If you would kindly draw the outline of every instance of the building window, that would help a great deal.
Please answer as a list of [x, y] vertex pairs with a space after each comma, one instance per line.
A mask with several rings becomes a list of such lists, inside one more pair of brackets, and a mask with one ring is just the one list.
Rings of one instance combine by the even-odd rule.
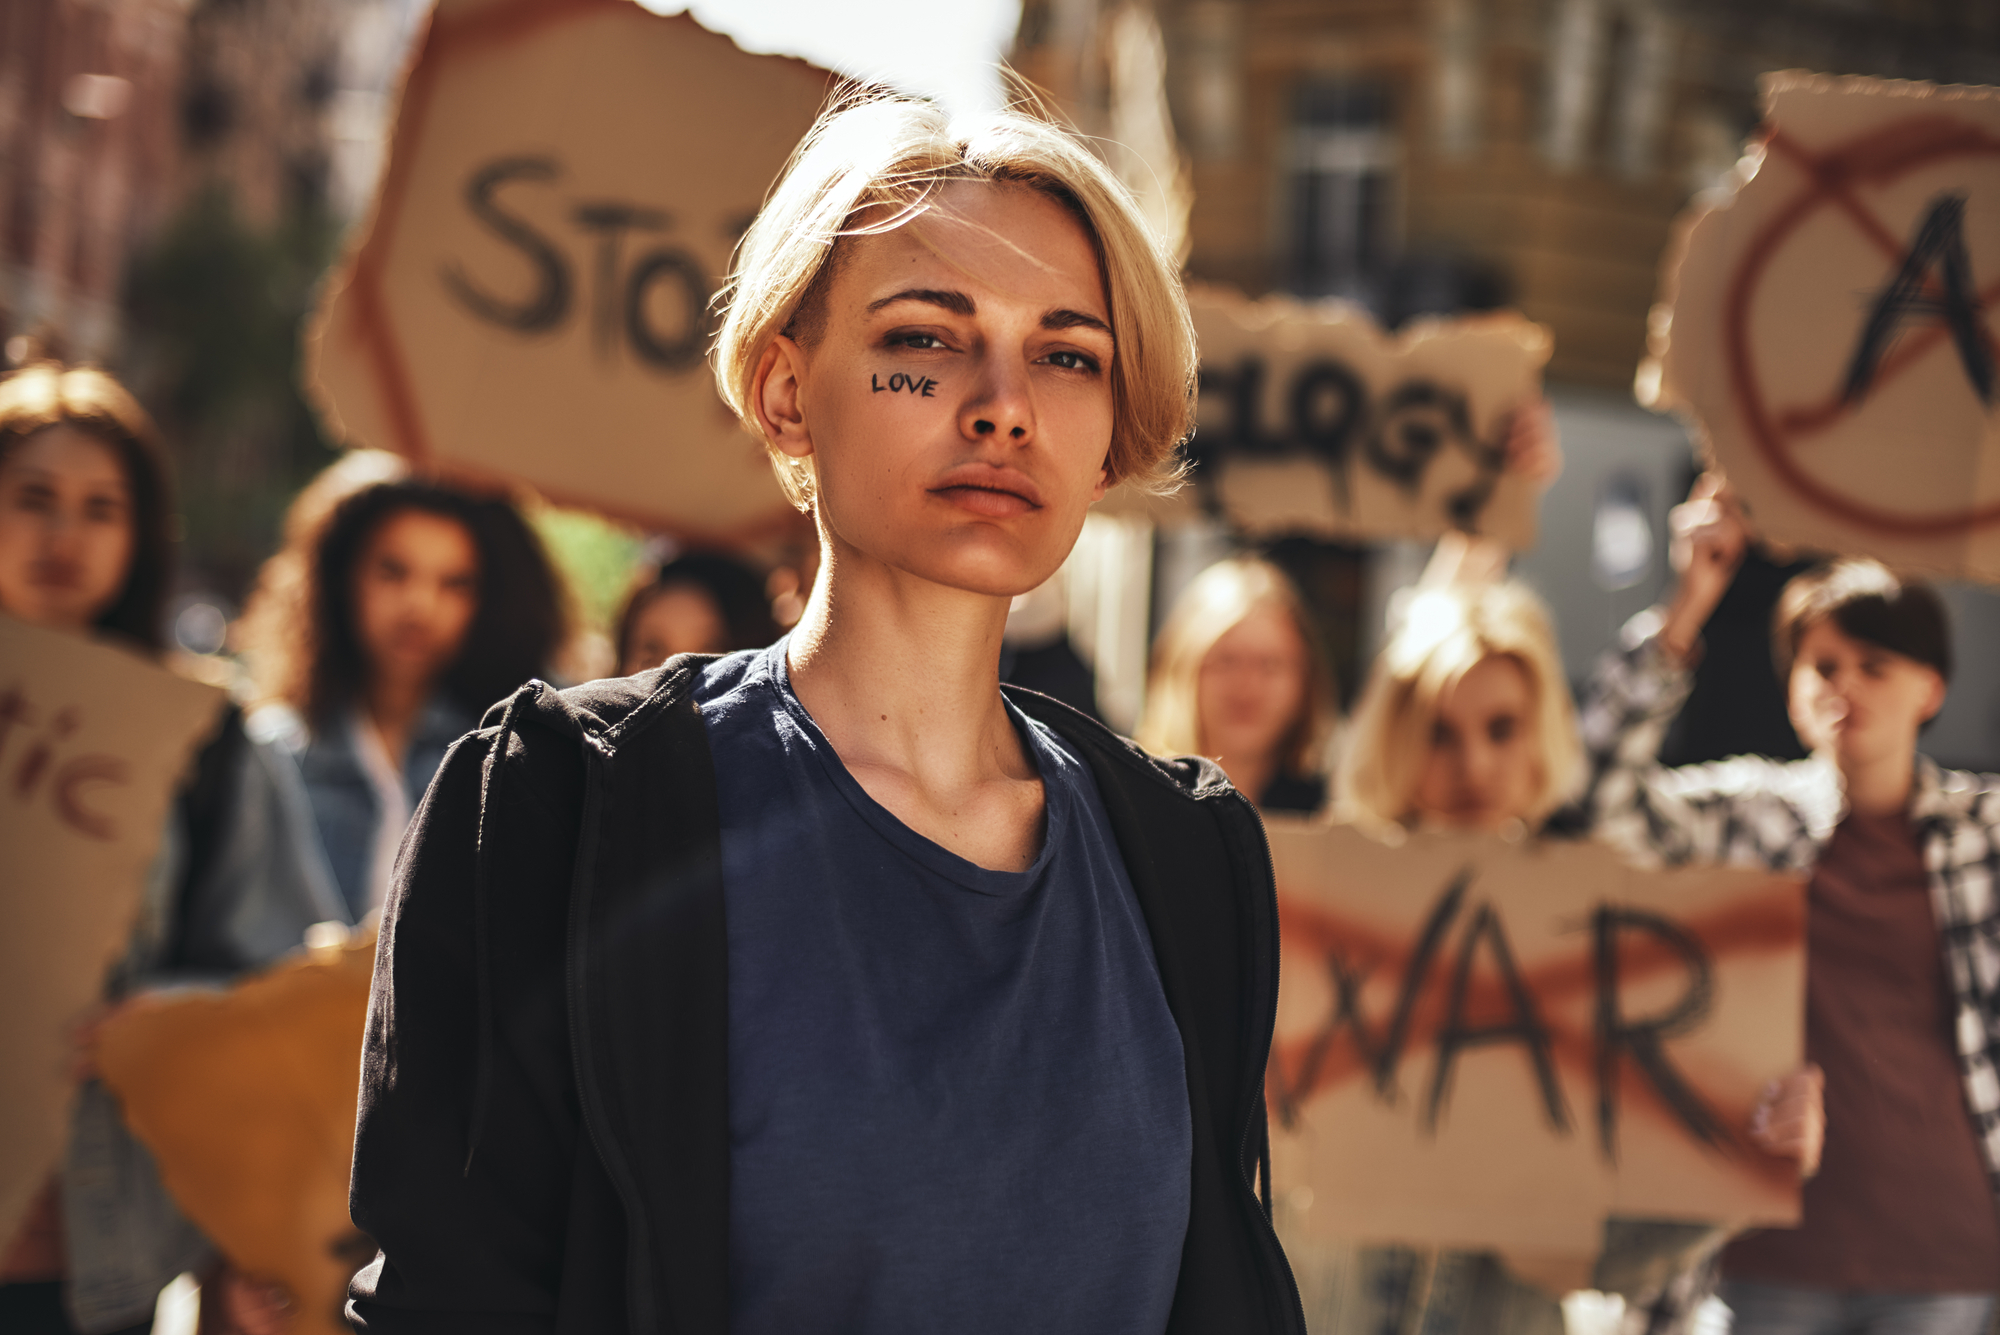
[[1379, 85], [1346, 81], [1305, 83], [1295, 95], [1287, 165], [1287, 211], [1290, 221], [1288, 280], [1293, 291], [1307, 296], [1343, 296], [1369, 302], [1393, 250], [1394, 188], [1398, 150], [1387, 93]]

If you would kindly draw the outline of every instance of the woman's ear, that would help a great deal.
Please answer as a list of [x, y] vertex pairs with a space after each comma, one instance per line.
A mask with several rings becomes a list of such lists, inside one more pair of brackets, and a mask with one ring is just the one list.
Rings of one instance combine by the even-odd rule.
[[792, 458], [805, 459], [814, 453], [803, 404], [803, 382], [807, 368], [803, 351], [795, 341], [779, 334], [764, 351], [753, 379], [751, 401], [763, 434], [773, 448]]

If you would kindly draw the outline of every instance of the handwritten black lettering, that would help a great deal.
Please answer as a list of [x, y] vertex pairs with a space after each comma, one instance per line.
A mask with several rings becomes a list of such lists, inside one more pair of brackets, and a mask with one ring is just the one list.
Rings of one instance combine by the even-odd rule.
[[501, 208], [494, 198], [500, 187], [512, 181], [552, 181], [561, 173], [557, 162], [546, 158], [505, 158], [484, 166], [470, 178], [463, 194], [467, 208], [501, 239], [518, 250], [535, 271], [536, 292], [525, 302], [511, 303], [482, 291], [457, 265], [445, 267], [440, 276], [447, 290], [474, 317], [520, 333], [541, 333], [561, 323], [570, 308], [571, 275], [567, 258], [552, 241], [522, 219]]
[[[1456, 1060], [1464, 1048], [1510, 1042], [1522, 1044], [1532, 1063], [1548, 1123], [1560, 1135], [1571, 1131], [1571, 1119], [1555, 1069], [1550, 1034], [1515, 963], [1501, 919], [1491, 904], [1482, 904], [1463, 934], [1453, 973], [1446, 1019], [1436, 1035], [1437, 1053], [1423, 1118], [1426, 1128], [1435, 1130], [1447, 1098]], [[1475, 1027], [1467, 1023], [1465, 1006], [1472, 964], [1481, 941], [1486, 942], [1514, 1014], [1509, 1022]]]
[[[681, 371], [700, 362], [709, 327], [707, 319], [709, 283], [698, 261], [684, 250], [656, 249], [641, 257], [634, 266], [626, 288], [625, 330], [632, 347], [643, 360], [663, 369]], [[678, 337], [663, 336], [649, 320], [648, 295], [663, 282], [679, 286], [682, 305], [682, 331]]]
[[[1995, 403], [1995, 357], [1981, 325], [1981, 304], [1971, 271], [1963, 225], [1968, 197], [1958, 193], [1939, 194], [1925, 214], [1894, 277], [1872, 302], [1844, 383], [1843, 399], [1851, 403], [1862, 399], [1870, 389], [1881, 362], [1904, 321], [1914, 316], [1942, 320], [1950, 331], [1966, 376], [1983, 404]], [[1935, 269], [1942, 295], [1928, 295], [1925, 289]]]
[[[1686, 1130], [1705, 1145], [1720, 1145], [1730, 1137], [1724, 1123], [1666, 1057], [1662, 1040], [1693, 1030], [1709, 1013], [1713, 992], [1712, 968], [1704, 945], [1682, 927], [1655, 913], [1603, 904], [1592, 917], [1597, 988], [1596, 1025], [1599, 1148], [1607, 1161], [1616, 1163], [1620, 1056], [1627, 1053]], [[1647, 934], [1680, 958], [1687, 972], [1688, 986], [1679, 1000], [1662, 1012], [1637, 1020], [1622, 1015], [1619, 998], [1621, 965], [1618, 939], [1627, 931]]]
[[938, 383], [930, 377], [919, 377], [900, 372], [891, 373], [886, 384], [880, 383], [877, 373], [871, 373], [871, 392], [905, 392], [924, 397], [934, 397], [934, 391]]
[[572, 217], [579, 228], [598, 237], [593, 316], [594, 334], [600, 356], [609, 356], [614, 352], [619, 330], [619, 304], [616, 294], [622, 238], [630, 230], [659, 231], [670, 225], [668, 215], [659, 210], [611, 201], [580, 204], [573, 209]]

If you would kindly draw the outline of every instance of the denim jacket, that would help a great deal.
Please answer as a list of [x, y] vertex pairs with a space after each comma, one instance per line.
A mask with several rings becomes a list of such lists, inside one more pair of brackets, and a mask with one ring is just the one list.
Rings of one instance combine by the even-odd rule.
[[[251, 717], [253, 733], [269, 738], [293, 759], [308, 800], [324, 859], [346, 910], [345, 919], [356, 922], [369, 911], [369, 875], [380, 813], [375, 792], [362, 762], [358, 730], [363, 724], [357, 709], [349, 707], [325, 729], [308, 730], [296, 714], [281, 707], [266, 707]], [[473, 728], [475, 720], [444, 696], [434, 696], [417, 718], [401, 771], [408, 811], [414, 812], [450, 745]]]

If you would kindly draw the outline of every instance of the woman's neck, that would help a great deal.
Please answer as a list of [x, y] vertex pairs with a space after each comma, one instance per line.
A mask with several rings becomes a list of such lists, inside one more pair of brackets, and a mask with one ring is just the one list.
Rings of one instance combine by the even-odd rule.
[[968, 768], [989, 752], [995, 728], [1013, 736], [999, 692], [998, 671], [1008, 600], [939, 586], [865, 559], [845, 559], [829, 551], [807, 607], [790, 639], [789, 668], [795, 690], [845, 760], [850, 749], [917, 774]]
[[794, 690], [849, 771], [869, 794], [915, 830], [981, 866], [1021, 868], [1031, 863], [1039, 846], [1040, 784], [999, 692], [998, 668], [1009, 599], [946, 587], [828, 547], [815, 589], [788, 646], [788, 666]]

